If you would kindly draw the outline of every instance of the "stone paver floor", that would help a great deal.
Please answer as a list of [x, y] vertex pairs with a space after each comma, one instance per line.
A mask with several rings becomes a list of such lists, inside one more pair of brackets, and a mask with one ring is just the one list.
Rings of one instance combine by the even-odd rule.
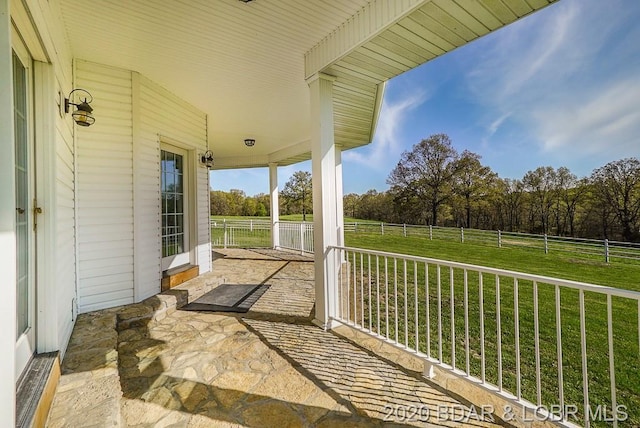
[[[140, 427], [329, 427], [410, 426], [487, 426], [492, 424], [471, 420], [464, 424], [436, 419], [438, 405], [464, 410], [464, 405], [418, 375], [382, 359], [334, 333], [324, 331], [311, 323], [313, 308], [313, 264], [303, 257], [285, 256], [267, 251], [228, 250], [214, 261], [214, 273], [229, 283], [265, 283], [271, 286], [247, 314], [230, 314], [217, 312], [167, 311], [166, 316], [124, 322], [124, 314], [133, 312], [126, 307], [79, 316], [63, 365], [63, 374], [48, 422], [49, 427], [113, 426]], [[408, 420], [415, 408], [423, 412]], [[421, 421], [428, 411], [428, 422]]]

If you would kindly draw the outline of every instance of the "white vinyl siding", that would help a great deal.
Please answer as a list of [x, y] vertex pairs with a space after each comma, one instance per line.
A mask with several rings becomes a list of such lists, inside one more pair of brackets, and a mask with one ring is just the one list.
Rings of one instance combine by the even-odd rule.
[[[76, 64], [76, 86], [88, 90], [93, 96], [96, 122], [93, 126], [79, 130], [77, 137], [78, 150], [79, 264], [79, 312], [85, 312], [140, 301], [159, 292], [161, 279], [160, 156], [160, 139], [169, 139], [187, 150], [192, 160], [206, 149], [206, 115], [160, 86], [135, 72], [78, 60]], [[196, 191], [195, 195], [197, 219], [193, 241], [193, 261], [199, 264], [201, 273], [210, 271], [209, 205], [208, 170], [195, 162], [190, 162], [195, 168]]]
[[55, 206], [56, 229], [55, 255], [49, 255], [55, 257], [56, 283], [54, 287], [58, 308], [58, 344], [63, 356], [73, 328], [76, 299], [76, 271], [75, 186], [74, 182], [75, 174], [71, 126], [67, 121], [58, 120], [56, 136], [56, 167]]
[[[136, 196], [136, 203], [141, 206], [139, 222], [143, 226], [136, 233], [136, 248], [140, 247], [140, 252], [136, 249], [136, 253], [147, 257], [137, 259], [136, 267], [141, 299], [159, 292], [161, 271], [160, 264], [161, 251], [160, 244], [161, 225], [160, 212], [159, 159], [161, 138], [167, 139], [190, 151], [190, 155], [195, 157], [206, 150], [207, 119], [205, 114], [170, 92], [143, 76], [139, 76], [140, 85], [139, 90], [140, 99], [139, 107], [140, 121], [138, 127], [140, 136], [136, 140], [136, 155], [140, 157], [134, 163], [140, 170], [136, 182]], [[195, 252], [195, 263], [199, 264], [200, 273], [210, 272], [209, 202], [208, 170], [195, 161], [188, 164], [195, 165], [196, 191], [196, 203], [195, 207], [196, 219], [195, 236], [190, 240]], [[151, 254], [157, 254], [156, 259], [147, 256]], [[155, 164], [146, 161], [155, 158]], [[157, 276], [150, 275], [155, 271]]]
[[160, 162], [158, 136], [154, 135], [152, 130], [144, 131], [141, 120], [140, 74], [133, 72], [132, 77], [134, 84], [133, 112], [134, 118], [134, 191], [135, 235], [134, 239], [135, 263], [135, 284], [136, 300], [141, 300], [159, 292], [161, 278], [160, 221]]
[[196, 207], [198, 225], [197, 226], [197, 244], [196, 249], [199, 268], [200, 273], [211, 271], [211, 249], [210, 226], [210, 187], [208, 170], [198, 164], [197, 173], [197, 209]]
[[94, 96], [92, 106], [95, 110], [96, 122], [93, 126], [86, 128], [77, 127], [78, 165], [78, 229], [79, 279], [79, 312], [85, 312], [134, 302], [133, 281], [133, 154], [131, 103], [132, 96], [131, 83], [131, 73], [125, 70], [104, 66], [82, 61], [76, 61], [76, 87], [87, 89]]

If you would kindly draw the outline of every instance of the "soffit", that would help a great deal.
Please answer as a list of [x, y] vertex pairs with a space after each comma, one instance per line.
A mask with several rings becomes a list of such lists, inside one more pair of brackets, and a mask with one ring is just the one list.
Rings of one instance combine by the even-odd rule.
[[[365, 23], [353, 22], [353, 29], [344, 27], [337, 30], [307, 54], [307, 76], [320, 71], [336, 77], [334, 93], [335, 128], [336, 141], [345, 149], [356, 147], [369, 143], [372, 137], [371, 122], [376, 106], [376, 93], [377, 85], [491, 32], [549, 5], [553, 0], [432, 0], [421, 5], [394, 24], [372, 37], [360, 28], [369, 25], [380, 13], [379, 8], [386, 6], [383, 1], [366, 9], [367, 14], [358, 15], [357, 19]], [[334, 47], [344, 45], [342, 38], [356, 39], [360, 38], [357, 48], [342, 52]]]
[[[546, 6], [555, 0], [344, 0], [257, 0], [247, 4], [234, 0], [136, 0], [107, 0], [91, 3], [91, 8], [79, 8], [76, 0], [61, 0], [67, 31], [75, 57], [138, 71], [204, 111], [209, 117], [209, 142], [217, 161], [216, 168], [262, 166], [274, 161], [284, 165], [310, 158], [309, 93], [305, 78], [319, 71], [335, 76], [334, 98], [335, 141], [345, 150], [371, 143], [381, 97], [381, 83]], [[378, 29], [372, 24], [399, 11], [401, 15], [397, 21]], [[244, 147], [243, 138], [256, 138], [257, 144], [251, 148]]]
[[[308, 87], [304, 72], [304, 55], [316, 44], [365, 5], [368, 0], [334, 0], [312, 1], [286, 0], [257, 0], [247, 4], [234, 0], [103, 0], [84, 4], [75, 0], [62, 0], [61, 5], [67, 33], [74, 57], [137, 71], [209, 114], [209, 142], [216, 158], [245, 157], [248, 164], [263, 164], [270, 154], [289, 147], [300, 147], [298, 151], [307, 152], [310, 131]], [[256, 139], [256, 145], [251, 148], [244, 147], [243, 140], [248, 137]], [[310, 157], [301, 153], [290, 157], [289, 162]]]

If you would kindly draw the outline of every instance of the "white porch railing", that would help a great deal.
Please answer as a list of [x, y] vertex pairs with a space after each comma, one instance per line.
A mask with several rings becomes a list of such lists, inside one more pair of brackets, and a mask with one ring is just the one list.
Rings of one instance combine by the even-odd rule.
[[246, 247], [258, 248], [263, 247], [270, 247], [271, 243], [271, 223], [267, 221], [253, 220], [225, 221], [227, 220], [219, 221], [212, 220], [210, 223], [211, 229], [211, 239], [213, 248]]
[[640, 393], [640, 293], [631, 291], [440, 260], [345, 247], [331, 247], [329, 256], [336, 260], [337, 311], [333, 318], [414, 354], [428, 362], [467, 378], [518, 405], [524, 406], [540, 418], [551, 419], [570, 426], [577, 423], [589, 427], [604, 421], [615, 426], [636, 412]]
[[301, 222], [278, 222], [280, 246], [281, 248], [299, 251], [301, 254], [308, 253], [313, 253], [314, 249], [313, 232], [313, 223]]

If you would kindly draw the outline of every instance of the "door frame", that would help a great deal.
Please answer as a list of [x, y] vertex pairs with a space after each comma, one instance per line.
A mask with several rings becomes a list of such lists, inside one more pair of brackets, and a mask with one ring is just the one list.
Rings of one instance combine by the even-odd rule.
[[[27, 240], [28, 284], [27, 319], [28, 325], [25, 331], [20, 333], [15, 340], [15, 378], [18, 379], [37, 350], [37, 318], [36, 311], [37, 293], [36, 289], [37, 279], [37, 249], [36, 234], [33, 226], [37, 220], [34, 203], [37, 197], [36, 180], [37, 173], [35, 158], [35, 139], [34, 76], [34, 61], [29, 51], [14, 27], [12, 27], [12, 65], [14, 54], [25, 69], [25, 87], [27, 136], [26, 140], [27, 148], [27, 197], [25, 209], [27, 213], [27, 219], [28, 235]], [[20, 254], [16, 251], [16, 267], [19, 262]], [[16, 306], [16, 324], [20, 316]], [[13, 145], [15, 151], [16, 137], [14, 133]], [[15, 117], [15, 99], [14, 101], [13, 117]], [[15, 75], [13, 82], [15, 92]], [[15, 183], [17, 196], [17, 183]], [[18, 282], [16, 277], [16, 288]], [[16, 305], [18, 298], [16, 294]]]
[[[37, 203], [44, 211], [38, 215], [35, 254], [32, 262], [35, 269], [34, 318], [35, 352], [49, 352], [62, 350], [61, 334], [59, 330], [58, 312], [57, 273], [55, 262], [55, 255], [57, 250], [56, 235], [56, 159], [57, 155], [55, 131], [57, 124], [55, 120], [63, 117], [62, 111], [58, 105], [63, 99], [62, 91], [59, 87], [53, 65], [49, 62], [46, 51], [21, 2], [12, 2], [11, 17], [11, 31], [12, 47], [20, 41], [31, 57], [32, 74], [31, 83], [31, 122], [32, 142], [35, 194], [38, 198]], [[73, 322], [78, 311], [73, 307], [76, 299], [69, 304]], [[66, 121], [62, 126], [68, 126], [70, 133], [72, 126]], [[70, 328], [67, 337], [71, 334]]]
[[[184, 184], [186, 188], [185, 192], [186, 200], [184, 207], [187, 225], [185, 229], [185, 235], [187, 236], [186, 251], [187, 257], [175, 264], [171, 264], [167, 268], [163, 262], [162, 251], [162, 233], [160, 233], [160, 238], [161, 258], [160, 262], [161, 272], [185, 263], [193, 264], [197, 264], [196, 243], [196, 230], [197, 220], [196, 199], [197, 195], [196, 188], [196, 175], [195, 148], [186, 144], [165, 136], [159, 136], [159, 150], [158, 152], [160, 160], [160, 151], [165, 150], [170, 151], [175, 148], [185, 153], [184, 164], [186, 168], [186, 172], [183, 176]], [[159, 207], [160, 226], [162, 219], [162, 209], [160, 202]], [[160, 178], [159, 186], [161, 186], [161, 176]], [[162, 173], [161, 164], [159, 170]]]

